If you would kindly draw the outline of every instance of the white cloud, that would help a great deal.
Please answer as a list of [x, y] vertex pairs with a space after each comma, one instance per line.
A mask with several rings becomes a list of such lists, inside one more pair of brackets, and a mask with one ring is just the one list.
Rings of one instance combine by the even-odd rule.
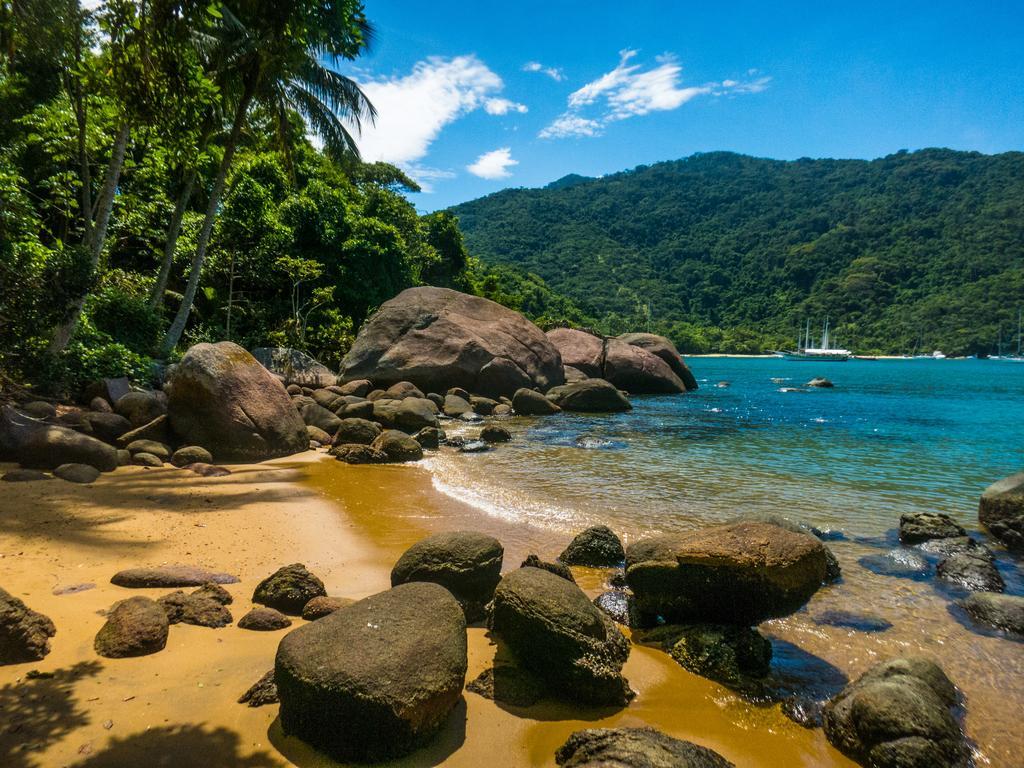
[[[540, 138], [587, 137], [600, 135], [608, 123], [648, 114], [654, 111], [671, 111], [699, 96], [757, 93], [766, 89], [771, 78], [764, 77], [748, 82], [728, 80], [683, 87], [682, 82], [682, 68], [671, 54], [656, 57], [657, 67], [645, 70], [640, 64], [632, 63], [638, 54], [637, 50], [627, 49], [620, 52], [619, 64], [615, 68], [573, 92], [568, 98], [566, 111], [538, 133]], [[583, 114], [590, 109], [598, 114]]]
[[484, 108], [487, 113], [493, 115], [504, 115], [510, 112], [524, 113], [528, 112], [528, 107], [523, 104], [514, 102], [504, 98], [492, 98], [485, 101]]
[[518, 161], [512, 159], [510, 147], [504, 147], [480, 155], [474, 163], [466, 167], [469, 172], [479, 177], [491, 180], [510, 177], [509, 167], [517, 165]]
[[557, 82], [561, 82], [565, 79], [565, 75], [560, 68], [552, 67], [546, 67], [541, 63], [534, 61], [530, 61], [523, 65], [522, 70], [526, 72], [535, 72], [544, 74]]

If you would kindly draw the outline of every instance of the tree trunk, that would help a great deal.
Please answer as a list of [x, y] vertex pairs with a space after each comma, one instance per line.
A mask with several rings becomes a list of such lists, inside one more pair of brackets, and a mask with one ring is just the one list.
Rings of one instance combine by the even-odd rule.
[[197, 174], [196, 168], [192, 168], [187, 173], [179, 193], [168, 229], [165, 244], [163, 259], [157, 279], [151, 291], [148, 302], [149, 308], [155, 310], [162, 302], [163, 296], [166, 289], [184, 214], [191, 196]]
[[198, 286], [209, 242], [230, 167], [246, 117], [248, 108], [256, 89], [257, 78], [253, 77], [246, 85], [245, 91], [237, 107], [231, 130], [210, 196], [203, 225], [196, 246], [196, 250], [192, 260], [189, 277], [181, 305], [161, 345], [160, 352], [165, 356], [171, 352], [179, 341], [187, 323]]
[[[95, 220], [90, 220], [91, 211], [87, 209], [83, 212], [86, 223], [85, 245], [89, 249], [91, 271], [96, 271], [102, 252], [125, 155], [130, 131], [130, 124], [125, 120], [118, 129], [106, 174], [99, 195]], [[57, 355], [65, 349], [78, 324], [86, 297], [84, 293], [72, 302], [67, 320], [56, 328], [50, 343], [49, 351]], [[83, 204], [87, 201], [83, 192]]]

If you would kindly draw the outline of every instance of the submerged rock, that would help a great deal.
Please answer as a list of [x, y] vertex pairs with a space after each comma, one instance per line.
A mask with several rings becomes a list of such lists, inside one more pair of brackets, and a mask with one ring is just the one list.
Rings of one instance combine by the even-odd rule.
[[511, 394], [521, 387], [546, 389], [563, 382], [562, 364], [558, 352], [539, 328], [518, 313], [486, 299], [443, 288], [419, 287], [408, 289], [383, 304], [362, 328], [342, 367], [341, 379], [371, 378], [377, 385], [389, 386], [400, 381], [410, 381], [425, 392], [445, 392], [454, 387], [489, 396]]
[[769, 674], [772, 655], [771, 643], [754, 628], [732, 625], [697, 623], [684, 625], [667, 625], [639, 633], [633, 638], [639, 642], [659, 645], [670, 654], [675, 661], [692, 673], [717, 681], [730, 688], [749, 693], [760, 693], [763, 679]]
[[899, 536], [901, 543], [908, 544], [917, 544], [932, 539], [959, 537], [966, 535], [966, 530], [946, 514], [938, 513], [919, 512], [904, 514], [900, 517]]
[[591, 729], [574, 732], [555, 753], [556, 764], [565, 768], [735, 768], [733, 764], [714, 751], [689, 742], [673, 738], [652, 728]]
[[893, 626], [891, 622], [879, 617], [851, 611], [837, 609], [822, 612], [815, 616], [813, 621], [817, 624], [857, 630], [870, 633], [886, 631]]
[[365, 599], [291, 632], [282, 639], [275, 662], [275, 678], [281, 703], [279, 720], [285, 733], [297, 737], [339, 761], [375, 762], [406, 755], [429, 740], [443, 725], [462, 694], [468, 662], [465, 618], [461, 607], [446, 589], [431, 583], [408, 583]]
[[995, 565], [994, 557], [987, 549], [979, 547], [973, 551], [957, 552], [940, 561], [935, 571], [939, 579], [955, 584], [969, 591], [978, 591], [1001, 592], [1005, 589], [1005, 584]]
[[638, 609], [645, 624], [652, 625], [660, 620], [670, 623], [710, 621], [751, 626], [767, 619], [788, 615], [803, 606], [822, 584], [826, 571], [825, 547], [816, 538], [765, 523], [745, 522], [707, 528], [685, 534], [650, 537], [632, 544], [626, 552], [626, 579], [635, 596]]
[[610, 567], [619, 566], [625, 558], [625, 553], [621, 542], [617, 535], [608, 527], [603, 525], [590, 527], [578, 534], [574, 538], [566, 548], [559, 556], [560, 561], [569, 565], [579, 565], [599, 567]]
[[991, 484], [983, 493], [979, 503], [979, 521], [1010, 550], [1024, 550], [1024, 471]]
[[252, 601], [291, 615], [301, 615], [303, 609], [310, 600], [327, 594], [323, 582], [298, 562], [281, 568], [258, 584], [253, 594]]
[[491, 629], [505, 643], [520, 665], [546, 681], [553, 695], [566, 700], [595, 705], [624, 706], [633, 695], [620, 671], [629, 654], [629, 643], [612, 621], [594, 606], [579, 587], [547, 571], [527, 567], [512, 571], [504, 576], [495, 592], [491, 617]]
[[110, 658], [136, 657], [156, 653], [165, 647], [168, 636], [168, 620], [165, 610], [156, 602], [146, 597], [136, 596], [115, 603], [108, 614], [107, 621], [97, 634], [94, 643], [95, 650], [99, 655]]
[[836, 385], [830, 380], [823, 377], [816, 377], [807, 382], [806, 386], [816, 388], [832, 388]]
[[969, 595], [959, 603], [973, 619], [983, 624], [1012, 633], [1024, 638], [1024, 596], [998, 594], [991, 592], [978, 591]]
[[18, 598], [0, 588], [0, 665], [13, 664], [40, 660], [50, 652], [49, 639], [57, 633], [54, 624], [47, 616], [30, 609]]
[[826, 737], [840, 751], [864, 766], [898, 766], [902, 768], [961, 768], [967, 766], [970, 754], [964, 737], [950, 710], [957, 702], [956, 688], [934, 662], [921, 657], [903, 657], [875, 665], [824, 706], [824, 726]]
[[467, 622], [480, 620], [484, 614], [484, 606], [493, 598], [495, 589], [499, 582], [504, 550], [498, 540], [485, 534], [472, 531], [458, 531], [432, 535], [411, 546], [398, 560], [391, 573], [391, 586], [412, 582], [432, 582], [443, 586], [453, 594], [465, 611]]
[[873, 573], [880, 575], [916, 579], [927, 578], [931, 573], [931, 567], [926, 559], [917, 552], [901, 549], [893, 549], [883, 554], [865, 555], [858, 559], [858, 564]]
[[204, 446], [220, 461], [257, 461], [307, 451], [309, 441], [303, 421], [294, 407], [281, 382], [242, 348], [230, 342], [220, 342], [216, 344], [198, 344], [190, 348], [170, 375], [167, 387], [169, 391], [168, 415], [172, 428], [185, 442]]
[[639, 627], [639, 620], [632, 595], [624, 590], [614, 589], [603, 592], [593, 600], [594, 605], [616, 622], [629, 627]]

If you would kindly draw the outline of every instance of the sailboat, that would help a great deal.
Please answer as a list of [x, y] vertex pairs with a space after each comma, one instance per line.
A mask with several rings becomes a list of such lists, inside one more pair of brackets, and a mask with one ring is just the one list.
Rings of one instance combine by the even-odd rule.
[[797, 349], [790, 351], [775, 351], [775, 356], [788, 360], [798, 361], [841, 362], [849, 360], [853, 353], [848, 350], [830, 346], [830, 330], [829, 319], [826, 318], [823, 327], [820, 345], [816, 347], [812, 346], [812, 341], [810, 331], [810, 321], [808, 320], [805, 330], [798, 340]]
[[1003, 355], [1001, 337], [999, 344], [999, 354], [990, 358], [993, 359], [1008, 362], [1024, 363], [1024, 354], [1022, 354], [1022, 313], [1019, 309], [1018, 316], [1017, 350], [1015, 354]]

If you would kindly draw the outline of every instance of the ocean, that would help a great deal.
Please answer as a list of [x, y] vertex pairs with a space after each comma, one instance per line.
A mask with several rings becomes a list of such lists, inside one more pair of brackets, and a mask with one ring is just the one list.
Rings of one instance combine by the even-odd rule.
[[[841, 582], [822, 589], [801, 612], [760, 626], [776, 645], [776, 663], [794, 666], [795, 674], [834, 688], [878, 659], [914, 652], [934, 656], [965, 693], [967, 732], [974, 741], [978, 764], [1011, 765], [1024, 749], [1017, 716], [1024, 708], [1024, 643], [970, 624], [954, 603], [964, 593], [935, 579], [936, 556], [900, 545], [895, 534], [901, 514], [918, 511], [945, 512], [993, 549], [1009, 593], [1024, 594], [1019, 561], [978, 529], [977, 499], [988, 484], [1024, 468], [1024, 364], [983, 360], [890, 360], [814, 363], [765, 358], [699, 358], [689, 361], [701, 388], [681, 396], [633, 397], [633, 411], [614, 415], [563, 415], [506, 421], [514, 440], [482, 455], [439, 451], [425, 462], [436, 489], [476, 508], [517, 533], [524, 545], [553, 558], [573, 532], [597, 523], [608, 524], [628, 542], [650, 533], [692, 529], [754, 513], [778, 513], [820, 528], [844, 568]], [[448, 433], [472, 435], [478, 427], [446, 421]], [[834, 388], [816, 389], [804, 386], [815, 375], [832, 379]], [[830, 618], [838, 614], [855, 618], [838, 627]]]

